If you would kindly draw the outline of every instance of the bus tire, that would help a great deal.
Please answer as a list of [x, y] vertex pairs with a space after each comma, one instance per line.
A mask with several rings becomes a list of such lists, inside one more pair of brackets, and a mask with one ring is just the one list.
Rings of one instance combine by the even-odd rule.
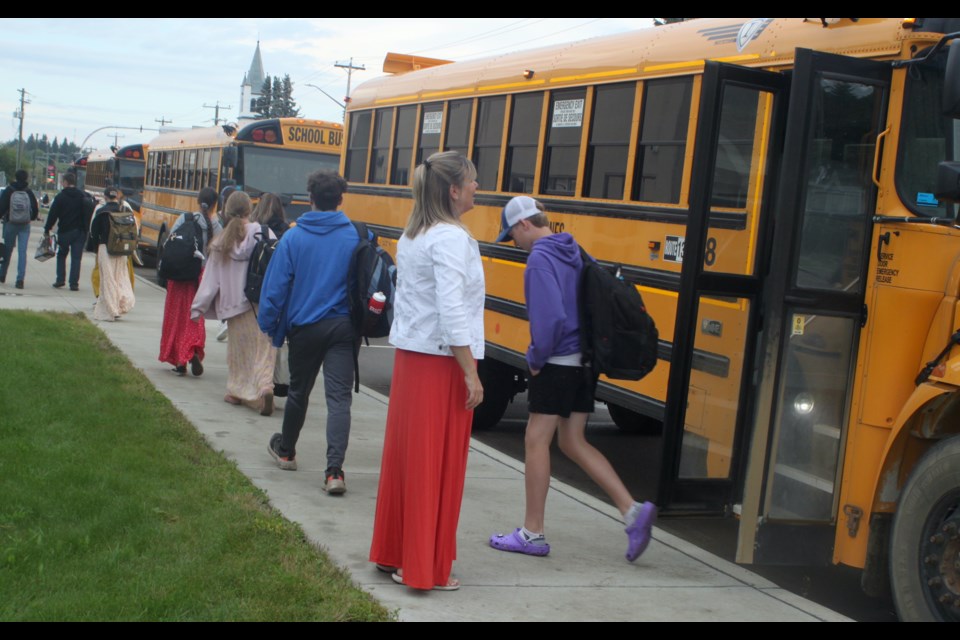
[[893, 525], [890, 548], [890, 572], [893, 595], [898, 615], [902, 621], [960, 621], [960, 436], [954, 436], [940, 442], [927, 452], [914, 469], [900, 497]]
[[517, 392], [516, 377], [517, 369], [489, 358], [478, 361], [478, 374], [484, 390], [484, 400], [474, 411], [472, 426], [472, 430], [485, 430], [495, 427], [501, 420], [509, 403]]
[[663, 426], [661, 421], [612, 403], [608, 403], [608, 410], [611, 418], [618, 428], [623, 431], [634, 434], [643, 435], [658, 436], [662, 434]]
[[161, 280], [160, 271], [160, 265], [162, 257], [162, 249], [167, 237], [166, 229], [161, 229], [158, 235], [158, 241], [155, 254], [155, 261], [154, 266], [156, 270], [156, 275], [158, 280]]

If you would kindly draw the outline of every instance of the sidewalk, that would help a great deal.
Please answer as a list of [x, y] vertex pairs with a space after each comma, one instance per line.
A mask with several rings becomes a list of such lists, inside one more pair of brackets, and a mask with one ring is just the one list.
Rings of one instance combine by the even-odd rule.
[[[648, 551], [632, 565], [623, 559], [627, 539], [617, 509], [555, 480], [549, 498], [551, 556], [539, 558], [499, 552], [487, 547], [489, 535], [523, 520], [523, 465], [476, 441], [472, 442], [458, 538], [458, 559], [453, 570], [464, 586], [456, 593], [415, 592], [395, 584], [367, 561], [376, 495], [387, 398], [364, 388], [354, 397], [352, 433], [345, 468], [349, 492], [343, 497], [329, 497], [321, 491], [325, 461], [323, 385], [317, 384], [298, 449], [298, 472], [279, 471], [265, 450], [269, 436], [281, 428], [283, 400], [278, 398], [278, 411], [270, 418], [222, 402], [226, 380], [226, 344], [215, 341], [218, 322], [207, 322], [205, 373], [200, 379], [174, 376], [169, 366], [157, 361], [165, 291], [138, 277], [135, 309], [117, 323], [97, 323], [120, 350], [184, 413], [214, 448], [221, 451], [262, 490], [286, 517], [299, 523], [311, 540], [324, 547], [333, 560], [350, 571], [355, 581], [406, 621], [703, 621], [764, 620], [787, 621], [847, 620], [842, 616], [782, 589], [743, 568], [723, 560], [657, 528]], [[55, 259], [42, 263], [32, 259], [42, 232], [39, 222], [32, 229], [25, 290], [14, 289], [16, 255], [5, 284], [0, 286], [0, 310], [23, 309], [92, 314], [93, 297], [90, 285], [94, 254], [84, 255], [79, 292], [53, 288]]]

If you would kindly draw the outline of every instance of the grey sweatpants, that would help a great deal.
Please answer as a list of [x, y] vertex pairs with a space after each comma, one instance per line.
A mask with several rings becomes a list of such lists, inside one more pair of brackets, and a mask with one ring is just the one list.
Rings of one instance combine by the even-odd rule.
[[296, 445], [305, 420], [310, 395], [321, 367], [324, 374], [324, 386], [327, 408], [326, 438], [327, 442], [327, 468], [334, 467], [342, 468], [348, 443], [351, 421], [352, 387], [354, 380], [354, 336], [348, 317], [324, 319], [314, 324], [295, 328], [288, 334], [290, 379], [288, 396], [285, 403], [280, 456], [295, 455]]

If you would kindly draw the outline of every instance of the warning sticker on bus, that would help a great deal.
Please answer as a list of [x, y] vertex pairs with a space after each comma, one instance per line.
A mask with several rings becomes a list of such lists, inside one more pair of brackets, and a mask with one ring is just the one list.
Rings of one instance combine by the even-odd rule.
[[666, 236], [663, 256], [663, 260], [667, 262], [682, 263], [684, 250], [685, 238], [677, 236]]
[[583, 118], [584, 104], [584, 99], [574, 99], [572, 100], [558, 100], [554, 102], [553, 108], [552, 127], [556, 128], [573, 127], [581, 127]]

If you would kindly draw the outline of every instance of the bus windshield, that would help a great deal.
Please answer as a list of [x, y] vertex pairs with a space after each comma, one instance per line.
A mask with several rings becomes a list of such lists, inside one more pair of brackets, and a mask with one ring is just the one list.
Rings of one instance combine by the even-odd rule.
[[946, 55], [945, 51], [931, 61], [916, 65], [910, 69], [907, 75], [900, 149], [896, 177], [897, 188], [903, 202], [913, 213], [923, 216], [948, 216], [953, 215], [947, 205], [936, 200], [935, 191], [939, 163], [960, 158], [960, 122], [942, 115], [942, 100]]
[[241, 147], [238, 181], [246, 191], [256, 193], [270, 193], [306, 196], [306, 183], [308, 174], [320, 169], [327, 169], [335, 171], [339, 170], [339, 156], [332, 154], [321, 154], [283, 149], [264, 148], [245, 145]]

